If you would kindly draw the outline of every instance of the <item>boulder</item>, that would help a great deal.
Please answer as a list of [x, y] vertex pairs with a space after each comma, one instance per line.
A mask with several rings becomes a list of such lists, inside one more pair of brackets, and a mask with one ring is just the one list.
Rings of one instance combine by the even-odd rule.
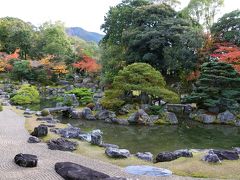
[[99, 111], [96, 115], [95, 117], [99, 120], [103, 120], [116, 118], [116, 114], [114, 112], [107, 110], [101, 110], [103, 111]]
[[217, 155], [212, 151], [209, 151], [207, 155], [204, 156], [202, 160], [210, 163], [221, 163], [221, 161]]
[[188, 149], [180, 149], [182, 150], [178, 150], [174, 151], [174, 155], [175, 153], [177, 157], [193, 157], [192, 151], [191, 153]]
[[53, 139], [49, 140], [49, 142], [47, 144], [49, 149], [54, 150], [68, 151], [72, 151], [76, 150], [78, 145], [77, 142], [70, 141], [63, 138], [59, 138], [57, 139]]
[[82, 118], [86, 120], [95, 120], [97, 119], [93, 116], [92, 111], [90, 108], [87, 107], [83, 109], [82, 112]]
[[40, 121], [44, 121], [50, 124], [55, 124], [59, 122], [59, 121], [55, 119], [51, 116], [47, 116], [45, 117], [39, 117], [35, 120]]
[[124, 105], [123, 108], [122, 106], [118, 112], [120, 115], [125, 115], [129, 113], [132, 108], [133, 110], [133, 105], [129, 104]]
[[73, 119], [81, 119], [82, 115], [82, 112], [76, 110], [72, 110], [70, 113], [70, 117]]
[[28, 143], [40, 143], [42, 141], [40, 139], [34, 136], [31, 136], [30, 138], [29, 136]]
[[41, 116], [42, 115], [41, 111], [38, 111], [34, 114], [37, 116]]
[[154, 124], [151, 121], [151, 119], [149, 115], [142, 109], [139, 109], [139, 110], [131, 115], [130, 116], [128, 119], [128, 122], [131, 124], [136, 124], [147, 125]]
[[80, 140], [86, 141], [90, 143], [91, 141], [91, 134], [87, 133], [85, 134], [80, 134], [79, 137]]
[[81, 133], [81, 129], [77, 127], [75, 127], [71, 126], [63, 129], [59, 129], [58, 132], [61, 136], [61, 137], [68, 138], [78, 138]]
[[68, 162], [59, 162], [55, 164], [55, 170], [63, 179], [70, 180], [97, 180], [109, 178], [109, 176], [105, 174], [91, 169], [74, 163]]
[[74, 106], [75, 107], [79, 106], [79, 103], [77, 98], [75, 94], [64, 94], [63, 99], [63, 104], [70, 106]]
[[42, 124], [40, 125], [39, 126], [34, 128], [34, 131], [30, 134], [33, 136], [38, 137], [42, 137], [47, 135], [48, 133], [48, 127], [45, 125]]
[[171, 161], [181, 157], [193, 157], [192, 151], [191, 153], [190, 151], [186, 149], [181, 149], [183, 150], [177, 150], [173, 152], [162, 152], [158, 154], [156, 158], [156, 162], [162, 162]]
[[110, 147], [106, 149], [105, 152], [106, 155], [112, 158], [127, 158], [131, 155], [130, 154], [129, 150], [125, 149], [112, 148]]
[[136, 158], [137, 157], [140, 159], [147, 161], [151, 161], [152, 163], [153, 159], [153, 154], [149, 152], [142, 152], [144, 153], [139, 152], [136, 154]]
[[156, 162], [163, 162], [170, 161], [174, 160], [178, 158], [173, 152], [162, 152], [158, 154], [156, 158]]
[[236, 116], [229, 111], [228, 110], [222, 113], [219, 113], [217, 117], [217, 118], [220, 122], [221, 123], [225, 124], [234, 123], [236, 122]]
[[213, 153], [217, 155], [220, 160], [238, 160], [239, 158], [239, 156], [237, 152], [235, 151], [221, 150], [212, 150]]
[[14, 159], [15, 163], [20, 166], [23, 167], [36, 167], [37, 165], [38, 160], [37, 156], [29, 154], [25, 154], [19, 153], [21, 154], [17, 154]]
[[233, 148], [233, 150], [239, 154], [240, 154], [240, 147], [237, 147]]
[[204, 123], [207, 124], [214, 123], [216, 120], [216, 116], [214, 115], [204, 114], [200, 114], [199, 116], [199, 120]]
[[102, 135], [101, 131], [99, 132], [100, 131], [95, 131], [91, 133], [91, 142], [90, 143], [94, 145], [101, 145], [102, 143], [102, 137], [101, 133]]
[[176, 113], [170, 112], [166, 112], [166, 117], [167, 121], [171, 124], [178, 124], [178, 120], [175, 114]]

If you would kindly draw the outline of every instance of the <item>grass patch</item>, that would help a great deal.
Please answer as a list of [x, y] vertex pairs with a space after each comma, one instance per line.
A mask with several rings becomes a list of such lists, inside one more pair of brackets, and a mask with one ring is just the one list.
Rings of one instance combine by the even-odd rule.
[[[199, 178], [203, 178], [226, 179], [240, 179], [240, 160], [234, 161], [222, 161], [222, 164], [211, 164], [201, 161], [201, 159], [204, 155], [204, 153], [194, 153], [192, 158], [180, 158], [174, 161], [168, 162], [163, 162], [154, 164], [139, 159], [133, 156], [127, 159], [113, 159], [106, 156], [104, 152], [104, 148], [92, 145], [87, 142], [73, 139], [79, 143], [78, 149], [74, 153], [80, 154], [90, 158], [95, 159], [113, 164], [123, 167], [131, 165], [149, 165], [157, 167], [164, 168], [171, 170], [175, 175], [183, 176], [187, 176]], [[31, 133], [35, 127], [42, 123], [37, 121], [35, 116], [32, 118], [26, 118], [25, 125], [26, 129]], [[57, 138], [60, 136], [53, 133], [49, 132], [48, 136], [41, 139], [45, 142], [53, 138]], [[58, 123], [55, 127], [62, 128], [66, 127], [66, 125]], [[22, 116], [22, 111], [14, 108], [13, 110]]]

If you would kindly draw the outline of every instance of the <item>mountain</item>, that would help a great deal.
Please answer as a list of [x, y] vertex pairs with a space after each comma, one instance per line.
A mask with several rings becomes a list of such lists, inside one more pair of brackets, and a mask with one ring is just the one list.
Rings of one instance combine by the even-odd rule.
[[66, 29], [67, 34], [71, 36], [75, 36], [80, 38], [86, 41], [93, 41], [97, 43], [102, 39], [104, 35], [94, 32], [89, 32], [80, 27], [71, 27]]

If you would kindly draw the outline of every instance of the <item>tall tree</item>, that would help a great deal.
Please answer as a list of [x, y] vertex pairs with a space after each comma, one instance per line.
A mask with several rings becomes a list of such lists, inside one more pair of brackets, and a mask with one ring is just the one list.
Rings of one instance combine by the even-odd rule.
[[122, 39], [124, 31], [129, 28], [132, 24], [132, 14], [135, 9], [142, 6], [152, 4], [147, 0], [123, 0], [121, 3], [114, 7], [111, 7], [104, 20], [105, 21], [101, 28], [106, 34], [100, 44], [102, 50], [102, 54], [101, 61], [102, 63], [103, 81], [108, 84], [113, 82], [113, 77], [117, 74], [119, 70], [123, 68], [125, 64], [125, 48]]
[[183, 11], [188, 14], [195, 20], [199, 23], [203, 25], [205, 29], [209, 32], [211, 27], [213, 24], [217, 14], [224, 3], [224, 0], [190, 0], [189, 4], [188, 5]]
[[8, 53], [12, 53], [18, 48], [22, 49], [21, 50], [21, 54], [25, 59], [26, 57], [32, 47], [34, 30], [32, 25], [21, 20], [17, 18], [7, 17], [0, 19], [0, 41], [1, 47], [0, 45], [1, 51], [3, 51]]
[[194, 25], [192, 21], [187, 19], [181, 18], [180, 15], [169, 6], [165, 4], [158, 5], [152, 5], [140, 7], [134, 11], [132, 16], [133, 22], [130, 28], [126, 29], [124, 32], [123, 37], [126, 49], [126, 55], [127, 65], [136, 62], [143, 62], [151, 64], [152, 66], [161, 71], [163, 75], [172, 74], [179, 75], [179, 70], [186, 68], [186, 70], [192, 69], [196, 63], [197, 53], [197, 49], [202, 46], [202, 34], [201, 29]]
[[60, 22], [57, 22], [53, 24], [51, 23], [45, 23], [40, 27], [39, 40], [39, 45], [38, 43], [39, 49], [41, 52], [45, 54], [49, 54], [57, 56], [71, 55], [72, 51], [70, 40], [65, 31], [65, 29], [64, 25]]
[[106, 35], [104, 37], [102, 41], [104, 43], [108, 43], [120, 45], [122, 41], [122, 34], [124, 30], [128, 28], [132, 24], [131, 20], [132, 13], [134, 9], [141, 6], [151, 4], [146, 0], [123, 0], [121, 3], [114, 7], [111, 7], [104, 19], [104, 23], [101, 27], [101, 28]]
[[219, 19], [217, 23], [213, 24], [211, 31], [214, 37], [217, 41], [224, 42], [231, 42], [237, 45], [240, 45], [240, 10], [237, 10], [233, 11], [224, 15]]

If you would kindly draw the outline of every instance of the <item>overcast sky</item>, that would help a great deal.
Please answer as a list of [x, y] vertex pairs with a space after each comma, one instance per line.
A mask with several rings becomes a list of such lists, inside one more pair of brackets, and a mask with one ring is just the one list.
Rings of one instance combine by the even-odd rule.
[[[107, 12], [109, 10], [110, 6], [114, 6], [121, 2], [121, 0], [1, 0], [0, 18], [1, 17], [9, 16], [13, 17], [17, 17], [21, 19], [32, 23], [37, 26], [47, 21], [55, 21], [59, 20], [65, 23], [66, 27], [81, 27], [89, 31], [100, 32], [100, 26], [104, 21], [104, 16]], [[240, 9], [240, 0], [225, 0], [225, 6], [221, 13], [225, 13], [236, 9]], [[186, 5], [189, 0], [182, 0], [182, 5]]]

